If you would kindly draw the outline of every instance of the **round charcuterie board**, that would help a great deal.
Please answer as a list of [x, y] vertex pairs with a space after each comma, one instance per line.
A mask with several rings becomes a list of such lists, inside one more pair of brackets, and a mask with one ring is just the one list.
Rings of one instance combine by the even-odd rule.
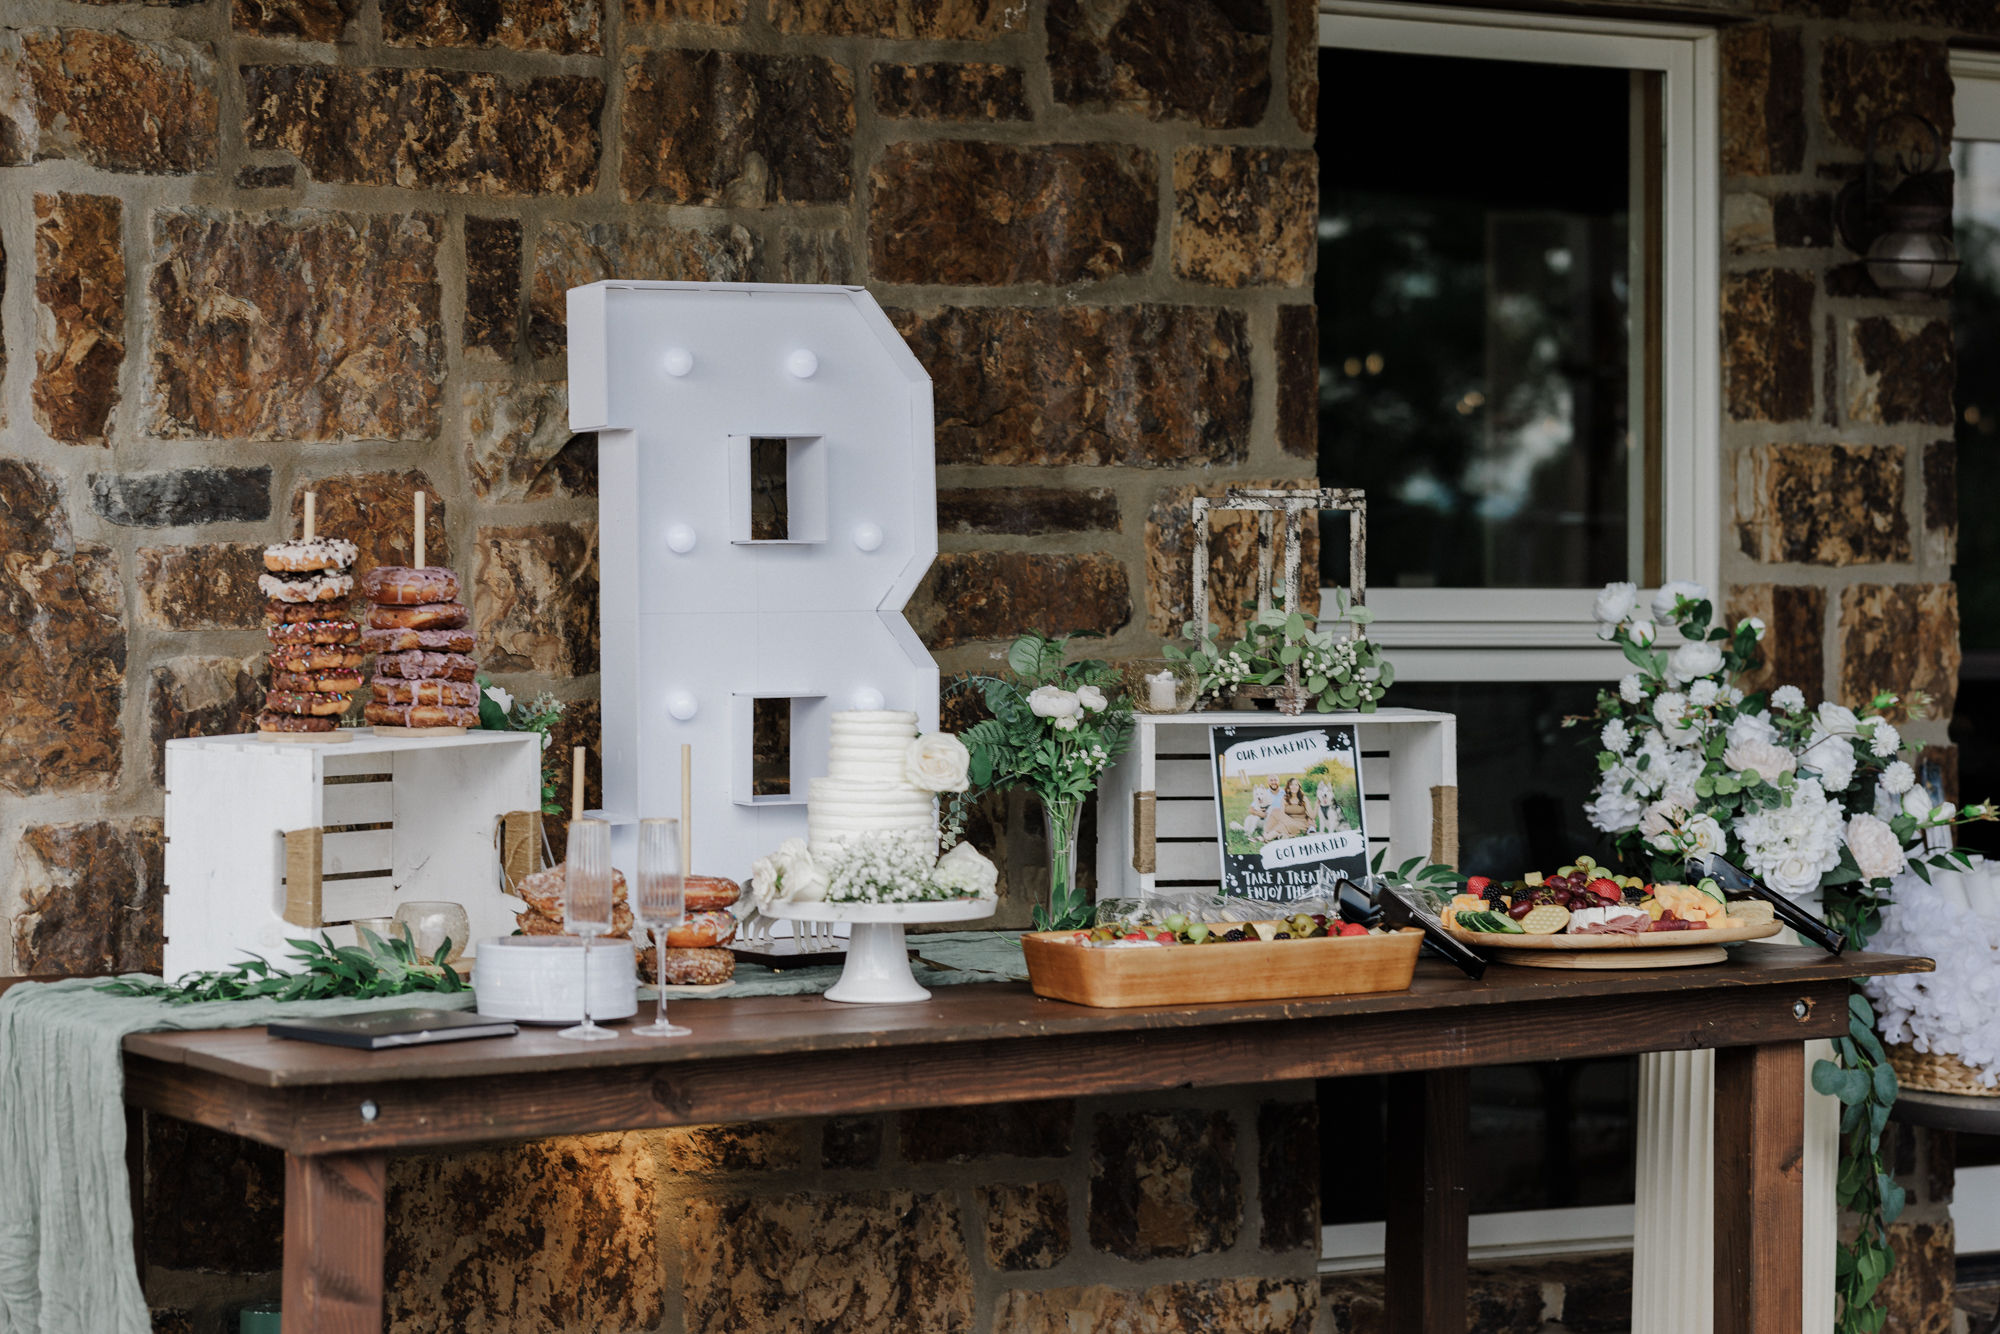
[[1495, 962], [1534, 967], [1580, 969], [1610, 969], [1696, 966], [1726, 961], [1728, 955], [1722, 946], [1772, 937], [1783, 929], [1777, 922], [1743, 926], [1627, 935], [1600, 934], [1580, 935], [1519, 935], [1461, 930], [1454, 925], [1447, 928], [1454, 937], [1482, 952]]

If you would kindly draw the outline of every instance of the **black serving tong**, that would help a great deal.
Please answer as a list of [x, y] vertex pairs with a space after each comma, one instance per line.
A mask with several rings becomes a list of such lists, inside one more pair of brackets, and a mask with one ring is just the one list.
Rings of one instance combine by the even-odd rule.
[[1481, 978], [1488, 962], [1483, 956], [1446, 931], [1440, 919], [1426, 907], [1381, 880], [1373, 897], [1342, 875], [1337, 884], [1342, 917], [1347, 918], [1350, 899], [1373, 910], [1367, 925], [1379, 924], [1396, 929], [1412, 926], [1422, 929], [1429, 947], [1474, 980]]
[[1777, 918], [1803, 938], [1837, 956], [1842, 953], [1847, 942], [1846, 934], [1807, 911], [1787, 896], [1772, 891], [1725, 857], [1710, 854], [1688, 860], [1685, 873], [1696, 878], [1705, 875], [1714, 879], [1723, 891], [1745, 894], [1771, 904]]

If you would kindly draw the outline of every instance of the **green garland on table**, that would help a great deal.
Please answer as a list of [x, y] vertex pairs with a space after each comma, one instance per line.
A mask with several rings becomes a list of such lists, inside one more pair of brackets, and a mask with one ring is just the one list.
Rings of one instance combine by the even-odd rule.
[[173, 1004], [265, 998], [280, 1001], [386, 997], [419, 992], [452, 993], [464, 991], [470, 985], [445, 962], [453, 943], [447, 938], [429, 963], [421, 958], [406, 926], [400, 937], [386, 940], [364, 927], [359, 927], [360, 945], [336, 947], [323, 932], [318, 941], [289, 939], [297, 971], [280, 971], [264, 958], [254, 956], [231, 968], [191, 973], [176, 981], [130, 978], [109, 982], [96, 989], [110, 994], [160, 999]]

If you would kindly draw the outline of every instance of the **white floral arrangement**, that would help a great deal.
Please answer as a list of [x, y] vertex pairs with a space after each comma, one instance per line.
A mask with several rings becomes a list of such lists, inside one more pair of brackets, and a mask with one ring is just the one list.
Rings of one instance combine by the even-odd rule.
[[1879, 1030], [1884, 1040], [1951, 1056], [1980, 1072], [1984, 1087], [2000, 1086], [2000, 870], [1976, 858], [1964, 872], [1933, 869], [1929, 883], [1913, 875], [1897, 876], [1892, 887], [1893, 904], [1885, 910], [1881, 929], [1868, 944], [1874, 951], [1932, 957], [1936, 972], [1869, 979], [1863, 984], [1877, 1011]]

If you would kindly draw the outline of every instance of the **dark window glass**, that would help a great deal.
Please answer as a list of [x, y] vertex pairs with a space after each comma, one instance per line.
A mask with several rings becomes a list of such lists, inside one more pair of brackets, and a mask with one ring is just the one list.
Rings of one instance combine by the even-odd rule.
[[[1975, 800], [2000, 791], [2000, 527], [1987, 522], [1981, 503], [2000, 493], [2000, 143], [1964, 143], [1955, 147], [1955, 237], [1963, 263], [1952, 290], [1956, 367], [1956, 465], [1960, 515], [1955, 577], [1960, 603], [1963, 661], [1950, 734], [1959, 749], [1959, 792]], [[2000, 826], [1973, 824], [1959, 830], [1959, 841], [1991, 856], [2000, 854]]]

